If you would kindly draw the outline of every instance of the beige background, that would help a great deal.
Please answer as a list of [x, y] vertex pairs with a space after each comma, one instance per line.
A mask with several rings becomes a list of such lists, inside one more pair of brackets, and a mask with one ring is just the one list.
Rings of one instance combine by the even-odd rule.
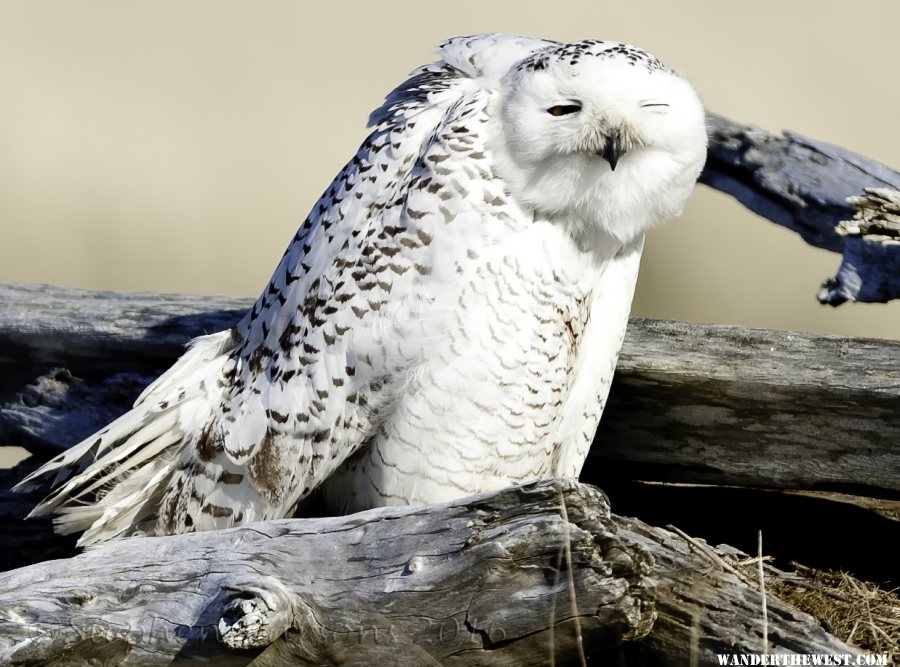
[[[265, 282], [300, 220], [364, 136], [365, 116], [411, 68], [430, 59], [435, 45], [445, 37], [483, 31], [508, 31], [566, 40], [590, 37], [619, 39], [643, 46], [692, 79], [712, 110], [771, 129], [786, 127], [851, 148], [900, 168], [900, 88], [897, 83], [896, 41], [900, 4], [869, 0], [827, 5], [820, 1], [690, 2], [583, 1], [300, 2], [0, 0], [0, 281], [44, 282], [93, 288], [255, 295]], [[792, 234], [750, 215], [725, 196], [699, 188], [683, 219], [651, 234], [634, 311], [641, 315], [789, 329], [900, 338], [900, 304], [820, 307], [813, 298], [819, 282], [838, 267], [838, 256], [809, 248]]]

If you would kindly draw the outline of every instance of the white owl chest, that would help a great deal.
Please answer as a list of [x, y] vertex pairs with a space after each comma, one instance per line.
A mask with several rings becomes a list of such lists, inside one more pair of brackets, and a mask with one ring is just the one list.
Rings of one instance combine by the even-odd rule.
[[418, 313], [419, 323], [405, 330], [418, 357], [391, 402], [389, 413], [340, 492], [352, 491], [354, 509], [389, 503], [431, 503], [535, 478], [577, 474], [599, 420], [631, 302], [636, 260], [625, 266], [615, 260], [599, 265], [576, 247], [556, 225], [537, 223], [503, 241], [465, 254], [467, 262], [455, 282], [432, 284], [427, 311]]

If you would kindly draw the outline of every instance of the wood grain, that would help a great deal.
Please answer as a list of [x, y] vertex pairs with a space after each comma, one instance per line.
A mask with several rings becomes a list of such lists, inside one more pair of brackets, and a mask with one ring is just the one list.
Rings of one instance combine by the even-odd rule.
[[900, 298], [900, 242], [875, 235], [852, 238], [838, 230], [839, 223], [853, 219], [861, 207], [879, 211], [880, 203], [872, 200], [860, 201], [868, 189], [900, 190], [900, 173], [871, 159], [830, 143], [809, 138], [795, 132], [771, 133], [753, 126], [736, 123], [714, 113], [707, 113], [710, 141], [707, 162], [699, 182], [731, 195], [750, 210], [797, 233], [809, 244], [843, 254], [843, 263], [836, 276], [824, 281], [817, 297], [821, 302], [836, 306], [848, 300], [879, 302]]
[[[837, 490], [893, 498], [900, 496], [900, 342], [639, 319], [631, 319], [609, 401], [583, 476], [591, 481], [595, 470], [614, 471], [630, 479], [818, 490]], [[134, 295], [52, 288], [0, 284], [0, 301], [8, 304], [0, 316], [0, 444], [23, 444], [44, 458], [93, 433], [128, 408], [143, 386], [175, 360], [191, 337], [234, 325], [249, 301], [178, 295]]]
[[[81, 664], [104, 665], [161, 665], [213, 659], [216, 665], [377, 664], [406, 665], [502, 665], [535, 664], [574, 664], [579, 653], [575, 619], [579, 621], [583, 650], [598, 664], [605, 664], [621, 642], [642, 639], [640, 651], [658, 665], [683, 665], [693, 652], [697, 665], [718, 665], [716, 653], [762, 652], [761, 595], [690, 541], [672, 532], [611, 515], [603, 493], [569, 479], [530, 484], [427, 508], [383, 508], [346, 517], [271, 521], [223, 531], [115, 542], [68, 560], [50, 561], [0, 575], [0, 663], [9, 664]], [[852, 654], [852, 650], [817, 626], [811, 618], [769, 597], [769, 650], [776, 652]]]

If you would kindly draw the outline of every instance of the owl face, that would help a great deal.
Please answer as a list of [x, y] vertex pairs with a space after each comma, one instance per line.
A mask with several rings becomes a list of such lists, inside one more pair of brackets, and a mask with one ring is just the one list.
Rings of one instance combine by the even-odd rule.
[[705, 161], [707, 139], [703, 106], [690, 84], [644, 52], [625, 45], [601, 42], [580, 50], [566, 44], [548, 53], [540, 52], [513, 67], [500, 83], [495, 106], [499, 124], [497, 142], [501, 174], [513, 184], [513, 191], [523, 203], [546, 215], [578, 219], [578, 227], [602, 229], [623, 242], [632, 239], [659, 222], [679, 213]]

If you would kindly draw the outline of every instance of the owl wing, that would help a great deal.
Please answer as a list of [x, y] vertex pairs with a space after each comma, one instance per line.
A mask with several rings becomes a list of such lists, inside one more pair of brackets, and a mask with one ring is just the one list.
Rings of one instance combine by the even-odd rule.
[[58, 529], [63, 532], [85, 531], [81, 544], [136, 534], [164, 534], [225, 527], [238, 523], [285, 516], [378, 429], [396, 393], [452, 313], [430, 310], [434, 291], [454, 277], [454, 259], [466, 245], [458, 241], [488, 217], [510, 215], [502, 186], [485, 167], [484, 125], [489, 122], [487, 78], [499, 76], [505, 60], [512, 63], [549, 42], [489, 35], [451, 40], [442, 47], [443, 60], [416, 70], [369, 118], [373, 130], [350, 162], [342, 169], [297, 232], [262, 295], [235, 329], [194, 340], [188, 352], [142, 394], [130, 412], [32, 474], [23, 485], [55, 471], [57, 488], [33, 513], [59, 512]]

